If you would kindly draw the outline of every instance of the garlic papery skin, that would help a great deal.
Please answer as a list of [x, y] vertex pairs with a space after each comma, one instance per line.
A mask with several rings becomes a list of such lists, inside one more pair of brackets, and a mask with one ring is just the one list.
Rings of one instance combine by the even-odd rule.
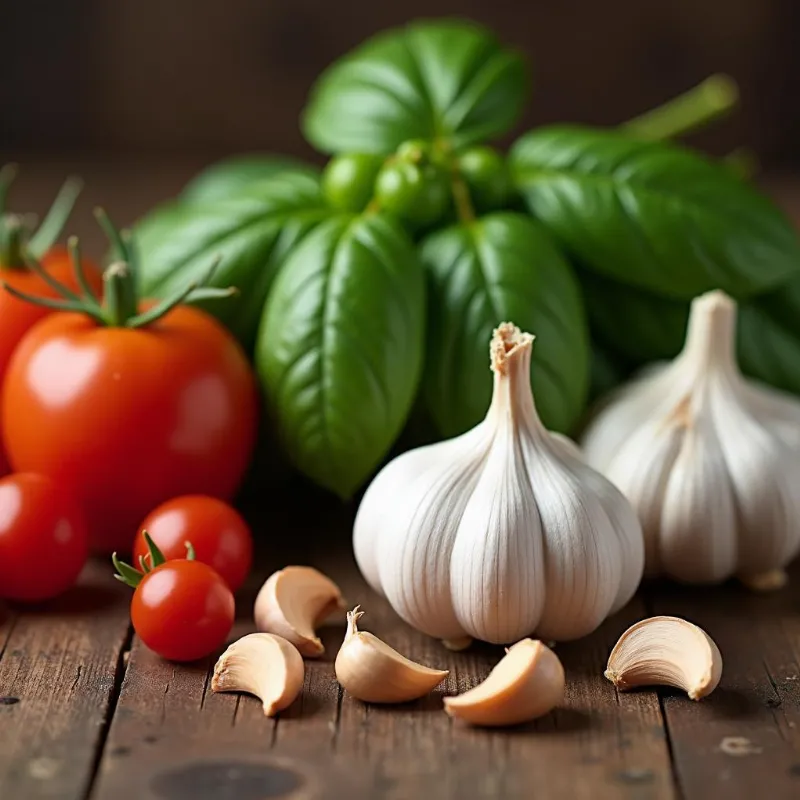
[[481, 726], [504, 726], [520, 724], [537, 718], [547, 713], [564, 699], [565, 677], [563, 667], [557, 655], [542, 642], [525, 639], [512, 646], [483, 682], [459, 696], [444, 698], [444, 707], [448, 715]]
[[716, 644], [701, 628], [681, 618], [666, 616], [657, 616], [636, 623], [623, 633], [611, 652], [605, 675], [620, 691], [642, 686], [665, 685], [683, 689], [693, 701], [709, 695], [718, 686], [722, 673], [722, 657]]
[[230, 645], [219, 659], [215, 667], [211, 685], [214, 692], [245, 692], [257, 696], [262, 702], [265, 715], [272, 716], [289, 706], [300, 693], [304, 679], [304, 665], [302, 657], [296, 648], [282, 637], [265, 633], [254, 633], [247, 635]]
[[254, 606], [254, 618], [258, 631], [277, 634], [292, 643], [304, 657], [318, 657], [324, 652], [324, 646], [315, 633], [314, 628], [337, 610], [344, 610], [345, 606], [340, 590], [334, 582], [314, 568], [303, 566], [289, 566], [272, 574], [259, 591]]
[[549, 640], [573, 639], [587, 634], [630, 599], [641, 578], [644, 556], [641, 530], [634, 511], [619, 491], [583, 461], [574, 444], [544, 429], [536, 413], [530, 383], [530, 363], [533, 338], [507, 322], [495, 331], [490, 348], [494, 385], [493, 398], [485, 420], [457, 438], [408, 452], [388, 464], [375, 478], [363, 498], [354, 525], [354, 548], [357, 561], [368, 582], [387, 599], [401, 618], [425, 634], [452, 642], [470, 637], [499, 644], [516, 642], [534, 633]]
[[736, 305], [723, 292], [714, 291], [693, 300], [685, 347], [674, 361], [648, 373], [613, 395], [586, 431], [582, 444], [586, 459], [621, 489], [636, 509], [644, 531], [647, 575], [664, 574], [688, 583], [715, 583], [734, 576], [761, 589], [780, 586], [779, 574], [800, 547], [800, 402], [742, 377], [734, 356]]
[[355, 698], [369, 703], [400, 703], [415, 700], [429, 693], [449, 675], [448, 671], [431, 669], [408, 659], [369, 632], [358, 631], [357, 622], [364, 614], [357, 607], [347, 614], [348, 625], [344, 641], [335, 661], [335, 674], [342, 687]]

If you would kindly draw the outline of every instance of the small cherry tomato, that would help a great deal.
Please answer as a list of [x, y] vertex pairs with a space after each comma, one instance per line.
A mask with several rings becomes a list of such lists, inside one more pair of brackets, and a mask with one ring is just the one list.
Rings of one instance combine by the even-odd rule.
[[478, 146], [469, 149], [459, 156], [458, 168], [467, 185], [474, 203], [479, 210], [488, 211], [502, 207], [507, 204], [512, 192], [512, 181], [507, 165], [502, 155], [495, 149], [485, 146]]
[[402, 160], [388, 162], [381, 170], [376, 181], [375, 196], [381, 208], [414, 226], [428, 226], [440, 220], [447, 211], [451, 196], [451, 189], [447, 174], [442, 168], [432, 163], [417, 164]]
[[[251, 532], [246, 522], [236, 510], [221, 500], [208, 496], [197, 495], [179, 497], [164, 503], [150, 513], [140, 526], [140, 530], [146, 530], [167, 560], [184, 558], [186, 553], [186, 542], [190, 541], [195, 551], [197, 560], [210, 566], [216, 570], [234, 592], [242, 585], [251, 567], [253, 546]], [[139, 558], [147, 555], [147, 544], [143, 536], [137, 536], [133, 548], [134, 563], [139, 563]]]
[[340, 155], [330, 160], [323, 174], [322, 181], [323, 191], [329, 203], [336, 209], [351, 212], [360, 212], [366, 207], [373, 195], [375, 180], [383, 162], [383, 156], [361, 153]]
[[235, 614], [235, 602], [232, 592], [219, 574], [208, 565], [196, 560], [190, 544], [187, 557], [168, 561], [145, 532], [149, 549], [147, 557], [140, 562], [142, 572], [118, 560], [115, 553], [112, 560], [118, 572], [117, 578], [135, 588], [131, 604], [131, 618], [134, 629], [146, 646], [165, 659], [180, 662], [194, 661], [214, 653], [224, 645], [233, 625]]
[[87, 559], [88, 543], [87, 525], [83, 513], [72, 497], [48, 477], [30, 473], [19, 473], [0, 479], [0, 597], [15, 601], [38, 602], [55, 597], [74, 585]]

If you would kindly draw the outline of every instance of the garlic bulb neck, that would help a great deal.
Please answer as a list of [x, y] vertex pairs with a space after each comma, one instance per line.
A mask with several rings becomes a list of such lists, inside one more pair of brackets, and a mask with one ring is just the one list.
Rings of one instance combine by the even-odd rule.
[[713, 291], [699, 297], [692, 301], [691, 310], [685, 343], [680, 358], [694, 370], [696, 376], [700, 377], [711, 371], [719, 371], [729, 375], [738, 375], [739, 371], [735, 355], [736, 306], [733, 300], [721, 291]]

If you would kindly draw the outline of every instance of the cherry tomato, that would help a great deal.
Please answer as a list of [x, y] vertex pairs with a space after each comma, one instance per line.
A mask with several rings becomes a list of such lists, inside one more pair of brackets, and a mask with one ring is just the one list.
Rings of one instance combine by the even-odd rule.
[[[0, 384], [3, 379], [14, 350], [24, 335], [37, 322], [54, 311], [23, 301], [11, 296], [4, 288], [0, 287]], [[42, 278], [25, 268], [13, 269], [0, 266], [0, 280], [14, 288], [29, 294], [52, 298], [58, 294]], [[66, 249], [57, 247], [50, 250], [41, 260], [41, 264], [50, 275], [73, 290], [78, 288], [71, 261]], [[81, 259], [87, 278], [92, 288], [99, 296], [102, 292], [102, 279], [98, 267], [85, 259]], [[9, 470], [3, 468], [5, 457], [2, 441], [0, 441], [0, 476]]]
[[507, 165], [502, 155], [492, 147], [478, 146], [469, 149], [459, 156], [458, 168], [467, 185], [474, 203], [479, 210], [488, 211], [502, 207], [508, 203], [512, 190], [512, 182]]
[[230, 589], [218, 573], [206, 564], [193, 560], [179, 559], [168, 561], [144, 575], [134, 593], [131, 605], [131, 618], [135, 631], [147, 646], [165, 659], [182, 662], [193, 661], [214, 653], [225, 643], [233, 625], [235, 613], [235, 601]]
[[139, 523], [151, 510], [172, 497], [194, 493], [230, 498], [238, 487], [250, 458], [256, 435], [257, 397], [254, 378], [242, 349], [217, 321], [201, 310], [180, 305], [161, 318], [142, 328], [104, 327], [81, 313], [58, 312], [41, 321], [19, 344], [8, 367], [2, 395], [2, 423], [10, 462], [19, 470], [47, 474], [76, 497], [88, 516], [91, 547], [97, 552], [128, 551]]
[[447, 174], [442, 168], [432, 163], [415, 164], [409, 161], [396, 160], [388, 163], [381, 169], [376, 182], [375, 195], [380, 207], [414, 226], [428, 226], [440, 220], [448, 209], [451, 196], [451, 189]]
[[17, 601], [36, 602], [53, 598], [70, 588], [76, 581], [87, 559], [87, 530], [84, 515], [75, 501], [63, 488], [45, 476], [28, 473], [19, 473], [0, 479], [0, 597]]
[[[184, 496], [166, 502], [150, 513], [140, 526], [140, 530], [146, 530], [167, 560], [185, 558], [187, 541], [191, 542], [198, 560], [214, 568], [234, 592], [242, 585], [251, 567], [253, 546], [250, 530], [246, 522], [236, 510], [221, 500], [206, 496]], [[134, 563], [139, 564], [139, 557], [145, 557], [149, 549], [143, 536], [136, 536], [133, 553]]]
[[383, 157], [375, 154], [345, 154], [333, 158], [328, 164], [323, 174], [322, 185], [324, 193], [331, 206], [341, 211], [360, 212], [365, 208], [373, 196], [375, 180], [383, 162]]

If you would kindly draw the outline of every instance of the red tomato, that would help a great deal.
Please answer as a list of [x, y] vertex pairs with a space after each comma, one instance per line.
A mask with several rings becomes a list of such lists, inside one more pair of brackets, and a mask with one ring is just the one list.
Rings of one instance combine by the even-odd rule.
[[[52, 310], [17, 299], [0, 287], [0, 383], [7, 370], [8, 365], [15, 348], [28, 330], [38, 321], [48, 315], [54, 313]], [[0, 280], [27, 294], [52, 298], [58, 297], [57, 293], [36, 274], [27, 269], [7, 269], [0, 266]], [[65, 248], [57, 247], [50, 250], [41, 261], [43, 267], [57, 280], [74, 290], [78, 289], [70, 257]], [[102, 292], [102, 278], [98, 268], [86, 259], [82, 260], [90, 285], [99, 296]], [[0, 476], [9, 470], [3, 468], [6, 459], [0, 440]]]
[[[207, 564], [216, 570], [234, 592], [242, 585], [251, 567], [253, 544], [249, 527], [237, 511], [225, 502], [209, 496], [184, 496], [166, 502], [150, 513], [140, 526], [140, 530], [146, 530], [166, 559], [181, 559], [186, 557], [186, 542], [190, 541], [195, 551], [197, 560]], [[136, 536], [133, 555], [135, 564], [149, 551], [143, 536]]]
[[135, 631], [147, 646], [165, 659], [184, 662], [197, 660], [215, 652], [224, 644], [234, 622], [235, 606], [233, 595], [223, 579], [209, 566], [200, 562], [181, 559], [168, 561], [144, 575], [134, 593], [131, 605], [131, 618]]
[[254, 378], [240, 345], [208, 313], [181, 305], [156, 322], [142, 328], [102, 327], [83, 314], [55, 313], [41, 322], [23, 339], [11, 360], [3, 387], [2, 420], [8, 456], [16, 469], [47, 474], [74, 494], [88, 515], [91, 547], [97, 552], [128, 551], [140, 521], [155, 507], [173, 497], [193, 493], [229, 498], [234, 494], [248, 465], [256, 435], [257, 397]]
[[19, 473], [0, 479], [0, 597], [13, 600], [35, 602], [52, 598], [69, 589], [76, 581], [87, 559], [87, 529], [83, 513], [72, 497], [52, 480], [41, 475]]

